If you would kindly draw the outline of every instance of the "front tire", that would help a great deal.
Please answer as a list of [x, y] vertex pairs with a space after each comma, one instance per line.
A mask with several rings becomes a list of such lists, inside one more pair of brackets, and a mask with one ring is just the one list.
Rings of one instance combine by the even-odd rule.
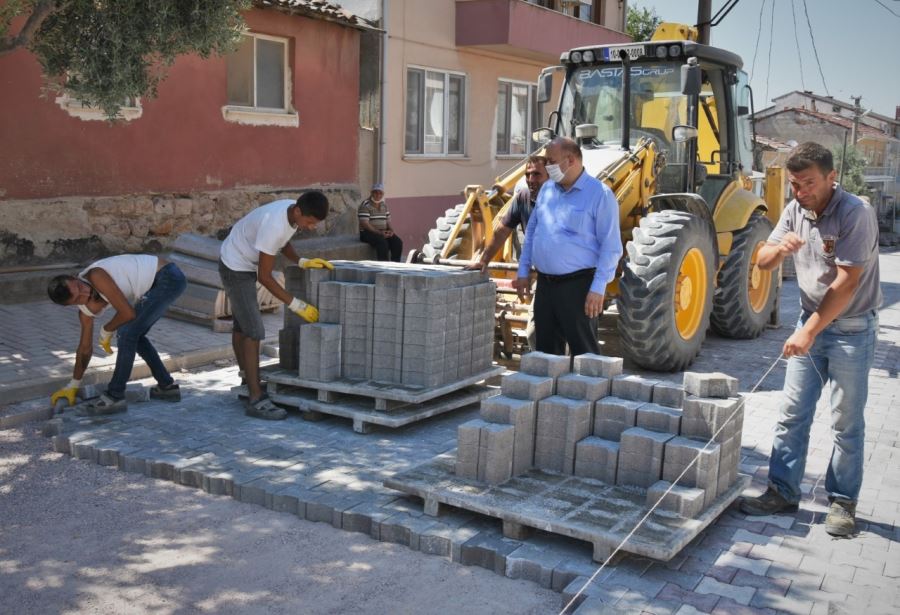
[[618, 326], [625, 354], [641, 367], [658, 371], [679, 371], [689, 366], [697, 355], [705, 338], [712, 306], [714, 259], [712, 233], [706, 221], [691, 214], [670, 210], [652, 213], [641, 219], [639, 227], [633, 229], [633, 239], [626, 245], [627, 257], [620, 285]]
[[718, 276], [718, 284], [714, 295], [711, 325], [714, 331], [723, 336], [738, 339], [752, 339], [758, 337], [766, 327], [775, 302], [778, 280], [772, 271], [763, 271], [756, 265], [759, 249], [764, 246], [772, 230], [771, 222], [762, 214], [757, 212], [752, 215], [744, 228], [734, 234], [733, 245]]

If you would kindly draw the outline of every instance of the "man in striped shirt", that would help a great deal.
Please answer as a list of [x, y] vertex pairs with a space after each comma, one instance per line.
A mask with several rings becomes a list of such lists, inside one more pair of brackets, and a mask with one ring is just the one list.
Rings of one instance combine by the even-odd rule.
[[384, 199], [384, 184], [376, 183], [372, 188], [369, 198], [362, 202], [358, 208], [358, 215], [360, 231], [360, 240], [373, 246], [376, 250], [378, 261], [384, 261], [391, 260], [400, 263], [402, 252], [402, 241], [394, 232], [390, 224], [390, 213]]

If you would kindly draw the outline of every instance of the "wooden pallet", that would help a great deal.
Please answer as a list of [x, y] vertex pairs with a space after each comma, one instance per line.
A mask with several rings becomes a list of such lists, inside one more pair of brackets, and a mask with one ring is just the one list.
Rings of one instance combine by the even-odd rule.
[[479, 402], [484, 399], [499, 394], [499, 388], [477, 383], [503, 373], [504, 367], [497, 366], [476, 375], [438, 387], [419, 387], [346, 379], [324, 382], [301, 379], [293, 372], [277, 369], [263, 370], [270, 398], [276, 403], [296, 408], [306, 413], [306, 418], [315, 419], [320, 415], [333, 415], [352, 419], [354, 432], [369, 433], [372, 425], [396, 428]]
[[[438, 456], [426, 463], [384, 481], [384, 486], [423, 498], [425, 514], [439, 516], [442, 504], [501, 519], [505, 536], [521, 540], [533, 528], [590, 542], [593, 546], [593, 560], [604, 562], [647, 512], [646, 491], [636, 487], [612, 486], [597, 480], [535, 469], [495, 486], [475, 480], [458, 477], [455, 473], [456, 450]], [[622, 547], [623, 551], [667, 562], [720, 515], [750, 483], [750, 476], [739, 475], [735, 483], [696, 518], [686, 519], [664, 511], [654, 511]]]

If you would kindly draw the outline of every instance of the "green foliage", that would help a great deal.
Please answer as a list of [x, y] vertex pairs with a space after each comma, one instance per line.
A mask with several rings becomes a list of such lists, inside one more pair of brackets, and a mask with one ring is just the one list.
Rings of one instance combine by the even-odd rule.
[[644, 8], [640, 9], [630, 6], [627, 13], [626, 20], [626, 33], [636, 41], [645, 41], [650, 40], [656, 29], [663, 20], [656, 13], [655, 9]]
[[0, 39], [5, 38], [9, 31], [9, 27], [11, 22], [14, 18], [25, 14], [32, 9], [33, 0], [8, 0], [0, 4]]
[[[834, 162], [842, 188], [847, 191], [860, 196], [865, 196], [869, 195], [870, 190], [864, 180], [864, 169], [867, 165], [867, 162], [859, 151], [854, 147], [848, 145], [845, 156], [843, 152], [843, 147], [838, 147], [833, 150]], [[841, 170], [843, 167], [843, 175], [841, 178]]]
[[202, 57], [226, 53], [236, 48], [244, 22], [240, 12], [249, 7], [249, 0], [59, 0], [54, 10], [43, 22], [28, 45], [39, 61], [51, 88], [63, 91], [84, 104], [100, 108], [112, 119], [123, 104], [129, 97], [154, 97], [166, 70], [180, 54], [195, 53]]

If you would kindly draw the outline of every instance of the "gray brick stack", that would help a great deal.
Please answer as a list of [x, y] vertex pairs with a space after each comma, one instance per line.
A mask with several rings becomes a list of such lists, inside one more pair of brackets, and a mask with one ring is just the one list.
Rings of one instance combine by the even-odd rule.
[[[705, 441], [712, 439], [720, 446], [717, 495], [726, 491], [737, 478], [744, 413], [743, 398], [737, 395], [738, 380], [721, 373], [701, 374], [685, 372], [685, 388], [687, 395], [684, 401], [684, 413], [682, 435]], [[708, 397], [702, 397], [698, 395], [703, 393]]]
[[501, 395], [484, 400], [481, 404], [480, 415], [484, 421], [492, 423], [512, 425], [515, 429], [512, 456], [512, 475], [516, 476], [525, 473], [533, 467], [535, 430], [536, 402], [525, 399], [516, 399]]
[[[289, 266], [284, 269], [285, 279], [285, 287], [288, 293], [318, 308], [319, 304], [318, 287], [320, 282], [329, 281], [333, 275], [330, 269], [305, 269], [295, 266]], [[283, 328], [279, 332], [279, 364], [282, 369], [296, 371], [299, 367], [300, 343], [300, 327], [309, 323], [285, 308]]]
[[[495, 286], [480, 273], [436, 266], [370, 262], [352, 262], [334, 261], [335, 269], [329, 274], [319, 273], [327, 270], [295, 270], [290, 276], [292, 292], [318, 307], [322, 323], [342, 325], [342, 374], [344, 378], [421, 387], [434, 387], [454, 382], [488, 370], [492, 363]], [[304, 353], [299, 333], [302, 321], [289, 313], [282, 335], [282, 364], [289, 367], [293, 356]]]
[[623, 359], [616, 357], [608, 357], [601, 355], [588, 353], [574, 357], [574, 371], [579, 374], [594, 377], [602, 377], [610, 379], [623, 373]]
[[590, 436], [577, 442], [574, 475], [598, 479], [608, 484], [615, 485], [619, 450], [619, 443], [602, 439], [595, 436]]
[[[721, 374], [691, 374], [682, 385], [621, 374], [621, 360], [594, 355], [574, 357], [575, 373], [568, 372], [569, 358], [541, 353], [529, 353], [522, 358], [522, 372], [505, 376], [501, 383], [503, 395], [482, 401], [480, 420], [468, 422], [459, 428], [457, 475], [494, 484], [524, 473], [532, 467], [599, 480], [608, 484], [646, 489], [648, 507], [664, 496], [658, 508], [684, 518], [696, 517], [736, 481], [743, 414], [741, 397], [728, 397], [736, 392], [737, 381]], [[698, 393], [724, 397], [699, 397]], [[712, 444], [707, 441], [719, 430]]]
[[374, 295], [374, 284], [357, 283], [343, 285], [341, 289], [341, 302], [340, 319], [342, 330], [342, 374], [344, 378], [367, 380], [372, 377], [373, 331]]
[[662, 479], [673, 483], [686, 470], [678, 483], [680, 485], [704, 490], [704, 506], [710, 505], [717, 495], [720, 446], [716, 443], [712, 443], [708, 447], [702, 442], [683, 437], [674, 437], [666, 445]]
[[621, 434], [626, 430], [636, 425], [637, 410], [643, 403], [611, 396], [598, 400], [595, 405], [593, 434], [599, 437], [616, 442], [620, 441]]
[[644, 428], [653, 431], [676, 434], [680, 433], [680, 427], [682, 415], [681, 409], [672, 408], [652, 403], [644, 403], [637, 408], [636, 426]]
[[670, 492], [663, 497], [667, 489], [671, 486], [670, 482], [660, 480], [647, 489], [647, 506], [653, 506], [662, 496], [663, 498], [659, 505], [658, 509], [669, 511], [685, 518], [690, 518], [698, 516], [704, 508], [704, 491], [700, 489], [675, 485]]
[[535, 467], [570, 474], [574, 473], [576, 444], [591, 433], [592, 402], [584, 400], [576, 400], [554, 395], [538, 402], [535, 442]]
[[300, 377], [305, 379], [326, 382], [341, 377], [341, 325], [314, 323], [300, 328], [300, 344], [304, 351], [300, 356], [298, 372]]
[[663, 466], [665, 444], [675, 436], [674, 434], [653, 432], [639, 427], [634, 427], [624, 431], [621, 436], [616, 481], [616, 485], [633, 485], [645, 488], [649, 487], [661, 479]]
[[611, 391], [611, 395], [621, 398], [635, 401], [650, 402], [652, 399], [653, 387], [660, 382], [653, 379], [649, 379], [636, 375], [629, 375], [623, 374], [612, 378]]

